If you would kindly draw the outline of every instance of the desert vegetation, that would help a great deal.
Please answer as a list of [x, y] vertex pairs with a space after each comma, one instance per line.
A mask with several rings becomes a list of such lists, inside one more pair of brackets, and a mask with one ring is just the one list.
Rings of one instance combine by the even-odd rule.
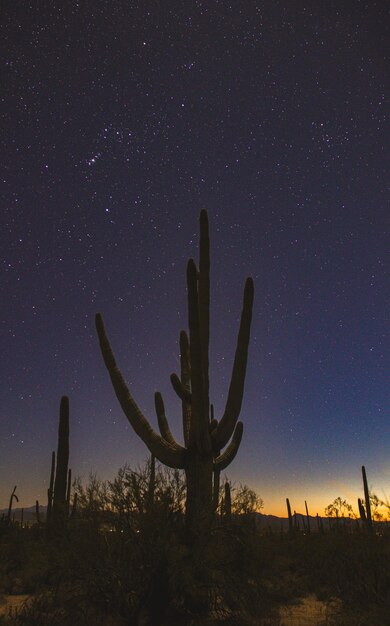
[[11, 491], [9, 507], [0, 521], [0, 593], [3, 600], [10, 596], [22, 596], [27, 601], [15, 611], [3, 612], [0, 622], [9, 626], [134, 625], [281, 624], [280, 607], [313, 595], [333, 607], [326, 619], [326, 624], [385, 625], [390, 613], [390, 533], [385, 518], [388, 505], [370, 492], [365, 467], [362, 471], [363, 494], [358, 503], [359, 516], [354, 516], [352, 505], [338, 496], [325, 510], [325, 515], [310, 516], [307, 502], [304, 514], [295, 512], [286, 498], [288, 525], [274, 529], [261, 514], [263, 500], [248, 485], [234, 485], [224, 473], [238, 451], [244, 427], [239, 418], [244, 391], [254, 291], [252, 279], [246, 279], [241, 317], [231, 379], [224, 412], [219, 420], [214, 414], [209, 383], [209, 360], [210, 256], [207, 212], [200, 215], [200, 252], [199, 267], [190, 259], [187, 269], [188, 319], [189, 333], [180, 332], [180, 373], [170, 377], [181, 406], [184, 442], [178, 443], [171, 433], [161, 393], [155, 392], [155, 406], [160, 433], [154, 431], [134, 400], [115, 361], [101, 315], [96, 315], [96, 327], [102, 355], [119, 403], [136, 434], [143, 440], [151, 455], [142, 467], [123, 466], [111, 482], [92, 475], [85, 481], [73, 477], [69, 465], [69, 398], [61, 398], [57, 450], [52, 453], [47, 503], [36, 503], [34, 521], [26, 522], [23, 513], [16, 518], [12, 509], [18, 501], [17, 486]]
[[184, 472], [161, 465], [152, 457], [138, 468], [122, 467], [112, 481], [103, 481], [93, 474], [84, 483], [76, 477], [72, 486], [72, 500], [77, 489], [77, 509], [60, 528], [45, 519], [44, 511], [33, 522], [9, 521], [5, 515], [0, 526], [0, 589], [3, 599], [10, 596], [29, 597], [18, 611], [2, 617], [2, 623], [12, 625], [121, 624], [280, 624], [279, 608], [313, 595], [334, 608], [327, 618], [327, 624], [386, 624], [390, 603], [390, 533], [386, 522], [375, 521], [372, 533], [360, 519], [334, 516], [332, 525], [324, 524], [323, 533], [316, 529], [315, 518], [311, 516], [311, 531], [298, 522], [291, 532], [273, 530], [259, 511], [262, 501], [247, 485], [234, 485], [223, 475], [218, 496], [218, 504], [207, 535], [195, 546], [188, 542], [185, 513], [186, 487]]

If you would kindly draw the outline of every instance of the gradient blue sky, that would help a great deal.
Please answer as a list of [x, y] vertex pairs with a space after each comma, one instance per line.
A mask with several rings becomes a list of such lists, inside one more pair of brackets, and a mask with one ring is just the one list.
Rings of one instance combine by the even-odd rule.
[[153, 393], [162, 391], [173, 432], [180, 439], [180, 408], [168, 379], [178, 368], [178, 335], [186, 325], [185, 267], [189, 256], [197, 257], [199, 210], [206, 206], [210, 218], [212, 271], [211, 346], [211, 396], [218, 417], [223, 411], [233, 358], [245, 276], [252, 275], [255, 283], [254, 314], [242, 419], [245, 431], [239, 454], [226, 473], [236, 482], [247, 482], [264, 499], [266, 513], [283, 514], [286, 495], [296, 510], [302, 510], [306, 499], [313, 514], [340, 495], [354, 504], [362, 493], [360, 467], [366, 465], [369, 481], [378, 496], [390, 495], [388, 285], [389, 151], [389, 15], [387, 2], [208, 2], [197, 0], [192, 3], [125, 2], [53, 3], [44, 8], [33, 3], [5, 3], [1, 25], [3, 90], [1, 106], [2, 195], [1, 200], [1, 305], [0, 508], [5, 507], [15, 483], [22, 504], [45, 503], [51, 451], [55, 448], [60, 397], [67, 393], [71, 409], [71, 467], [75, 475], [111, 478], [124, 463], [135, 465], [147, 457], [146, 449], [129, 426], [118, 405], [100, 355], [94, 328], [94, 312], [101, 311], [119, 364], [140, 406], [155, 425]]

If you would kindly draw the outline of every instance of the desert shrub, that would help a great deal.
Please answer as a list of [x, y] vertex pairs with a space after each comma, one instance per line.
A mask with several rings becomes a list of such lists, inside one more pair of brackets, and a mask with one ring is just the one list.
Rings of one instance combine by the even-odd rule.
[[390, 539], [389, 535], [377, 536], [362, 532], [354, 533], [331, 533], [324, 535], [295, 538], [293, 544], [294, 557], [297, 570], [305, 576], [307, 592], [314, 592], [325, 597], [335, 596], [341, 599], [344, 606], [362, 611], [380, 609], [385, 609], [390, 613]]
[[185, 542], [184, 515], [185, 485], [182, 473], [157, 466], [151, 491], [151, 463], [141, 468], [122, 468], [113, 481], [102, 482], [93, 474], [85, 485], [77, 479], [74, 486], [78, 494], [78, 514], [71, 519], [64, 533], [34, 539], [31, 549], [31, 570], [29, 574], [26, 545], [12, 546], [5, 562], [7, 575], [14, 575], [24, 568], [26, 580], [36, 578], [38, 584], [28, 589], [35, 593], [33, 601], [21, 611], [15, 623], [26, 626], [59, 626], [93, 624], [99, 625], [166, 624], [207, 624], [210, 616], [245, 624], [244, 615], [260, 615], [274, 607], [283, 593], [274, 564], [276, 545], [260, 537], [255, 525], [247, 523], [256, 499], [248, 490], [242, 490], [241, 504], [245, 505], [245, 515], [236, 515], [232, 524], [223, 524], [217, 518], [209, 540], [192, 550]]
[[[78, 515], [69, 522], [66, 532], [51, 536], [38, 546], [44, 556], [43, 562], [35, 553], [36, 568], [40, 569], [41, 593], [37, 593], [32, 604], [21, 613], [18, 624], [98, 624], [100, 619], [116, 623], [137, 624], [142, 613], [149, 613], [150, 623], [160, 623], [168, 608], [173, 605], [169, 584], [170, 563], [174, 561], [183, 539], [183, 482], [176, 472], [156, 471], [153, 499], [149, 490], [150, 465], [135, 471], [124, 467], [112, 483], [100, 481], [94, 474], [84, 486], [78, 479], [75, 484], [79, 500]], [[26, 546], [13, 541], [7, 546], [1, 546], [6, 559], [2, 559], [4, 573], [10, 579], [22, 570]]]
[[45, 582], [49, 568], [49, 559], [46, 551], [42, 549], [42, 542], [34, 536], [30, 529], [16, 529], [9, 535], [0, 542], [0, 593], [33, 593]]

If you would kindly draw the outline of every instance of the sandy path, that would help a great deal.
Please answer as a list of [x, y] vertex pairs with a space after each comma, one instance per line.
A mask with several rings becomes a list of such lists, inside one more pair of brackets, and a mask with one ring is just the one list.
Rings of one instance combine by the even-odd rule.
[[3, 616], [13, 612], [13, 611], [18, 610], [29, 597], [29, 595], [23, 594], [18, 595], [11, 595], [5, 596], [5, 602], [0, 604], [0, 616]]

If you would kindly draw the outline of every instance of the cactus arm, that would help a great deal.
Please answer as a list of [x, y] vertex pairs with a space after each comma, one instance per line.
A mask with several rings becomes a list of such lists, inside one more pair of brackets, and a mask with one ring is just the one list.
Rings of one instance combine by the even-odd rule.
[[202, 210], [200, 216], [199, 274], [198, 289], [198, 301], [201, 351], [204, 397], [205, 407], [208, 415], [209, 409], [209, 354], [210, 300], [210, 252], [209, 229], [207, 210]]
[[217, 450], [223, 448], [228, 442], [232, 434], [241, 409], [246, 371], [252, 312], [254, 290], [252, 278], [247, 278], [244, 291], [243, 305], [232, 374], [225, 411], [217, 427], [213, 433], [213, 449]]
[[96, 327], [103, 359], [108, 371], [118, 400], [126, 416], [137, 435], [142, 439], [152, 454], [160, 461], [169, 467], [182, 469], [184, 466], [184, 448], [177, 448], [173, 446], [154, 431], [134, 400], [131, 395], [120, 371], [117, 365], [108, 339], [106, 335], [102, 318], [100, 314], [96, 314]]
[[230, 443], [223, 453], [216, 458], [214, 462], [214, 469], [217, 471], [222, 471], [232, 462], [236, 455], [242, 438], [243, 430], [243, 426], [242, 422], [237, 422], [236, 426], [233, 433], [232, 439]]
[[[209, 454], [211, 450], [211, 442], [209, 430], [209, 422], [208, 411], [205, 406], [203, 373], [202, 370], [202, 355], [200, 331], [198, 301], [197, 276], [197, 269], [194, 262], [191, 258], [187, 267], [188, 307], [190, 338], [191, 383], [192, 395], [192, 421], [194, 426], [196, 426], [196, 441], [199, 453], [204, 454]], [[192, 436], [190, 432], [190, 440]]]
[[165, 413], [165, 409], [163, 400], [160, 392], [155, 392], [155, 408], [160, 432], [163, 439], [173, 446], [176, 449], [180, 450], [181, 446], [177, 443], [172, 434], [170, 430], [168, 422]]
[[183, 385], [181, 381], [178, 376], [174, 373], [172, 373], [170, 377], [171, 382], [174, 390], [179, 398], [184, 402], [191, 404], [191, 392], [183, 386]]
[[191, 395], [191, 380], [190, 367], [189, 344], [187, 333], [185, 331], [181, 331], [179, 340], [180, 350], [180, 359], [181, 381], [182, 388], [189, 394], [189, 400], [184, 398], [182, 401], [182, 416], [183, 428], [184, 444], [186, 448], [188, 447], [190, 438], [191, 424], [192, 413], [191, 404], [192, 400]]

